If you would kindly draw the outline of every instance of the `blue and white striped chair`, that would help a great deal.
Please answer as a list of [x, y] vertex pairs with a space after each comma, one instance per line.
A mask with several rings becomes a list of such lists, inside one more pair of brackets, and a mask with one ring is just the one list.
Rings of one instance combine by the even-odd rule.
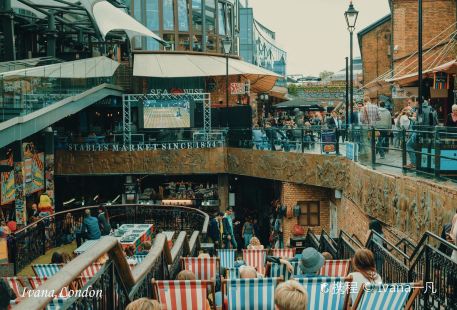
[[279, 278], [257, 278], [255, 279], [235, 279], [225, 280], [222, 286], [222, 295], [227, 296], [228, 304], [228, 310], [242, 310], [246, 309], [253, 310], [275, 310], [274, 294], [276, 286], [282, 280]]
[[396, 283], [392, 284], [370, 284], [364, 285], [359, 289], [359, 293], [353, 305], [353, 309], [364, 310], [407, 310], [411, 309], [415, 299], [418, 295], [422, 286], [422, 283]]
[[46, 307], [46, 310], [58, 310], [63, 308], [65, 301], [69, 298], [62, 298], [58, 297], [60, 298], [55, 298], [52, 300], [50, 302]]
[[300, 263], [298, 262], [290, 262], [293, 268], [293, 274], [290, 274], [287, 270], [286, 265], [278, 263], [273, 263], [271, 264], [270, 273], [270, 277], [281, 277], [286, 281], [293, 277], [293, 275], [295, 275], [297, 275], [301, 274], [301, 270], [299, 267]]
[[240, 273], [239, 268], [235, 267], [231, 268], [228, 268], [226, 269], [227, 273], [227, 279], [238, 279], [240, 277]]
[[127, 257], [127, 260], [129, 260], [136, 261], [138, 265], [139, 264], [143, 261], [146, 256], [147, 255], [134, 255], [130, 257]]
[[235, 260], [235, 256], [236, 250], [234, 249], [218, 249], [217, 252], [218, 252], [218, 256], [220, 259], [220, 266], [226, 268], [233, 268], [234, 266]]
[[36, 264], [31, 266], [34, 272], [37, 277], [44, 277], [48, 278], [54, 275], [58, 272], [59, 272], [62, 266], [61, 264]]
[[316, 309], [339, 310], [346, 309], [345, 305], [349, 297], [350, 284], [351, 278], [337, 277], [309, 277], [305, 278], [297, 278], [296, 280], [306, 289], [308, 296], [308, 309]]

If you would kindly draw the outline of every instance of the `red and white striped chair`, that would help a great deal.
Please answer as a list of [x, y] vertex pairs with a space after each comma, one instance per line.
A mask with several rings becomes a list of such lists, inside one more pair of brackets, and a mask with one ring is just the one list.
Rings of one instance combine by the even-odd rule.
[[[39, 288], [40, 286], [44, 284], [47, 279], [46, 277], [40, 277], [32, 276], [27, 278], [30, 285], [33, 290], [35, 290]], [[69, 297], [69, 287], [66, 287], [62, 288], [59, 294], [56, 294], [56, 298], [65, 298]], [[75, 289], [71, 284], [72, 290], [74, 290]]]
[[83, 286], [87, 284], [87, 283], [91, 278], [95, 276], [95, 274], [99, 272], [103, 266], [103, 264], [94, 264], [96, 263], [89, 265], [81, 274], [81, 281]]
[[287, 248], [285, 249], [271, 249], [271, 255], [276, 257], [287, 258], [291, 258], [295, 257], [296, 249], [294, 248]]
[[193, 272], [196, 276], [197, 280], [212, 280], [216, 278], [216, 274], [220, 267], [220, 259], [216, 257], [203, 258], [189, 257], [185, 257], [181, 258], [182, 268]]
[[265, 266], [267, 250], [248, 250], [244, 249], [243, 252], [243, 259], [246, 264], [246, 265], [251, 266], [256, 268], [257, 272], [263, 275], [265, 274]]
[[157, 281], [153, 280], [152, 282], [154, 295], [161, 304], [163, 310], [199, 310], [206, 309], [208, 291], [208, 287], [211, 286], [213, 300], [215, 300], [214, 291], [215, 281], [197, 280], [189, 280], [183, 281], [175, 280]]
[[17, 297], [21, 296], [25, 288], [26, 288], [22, 282], [18, 277], [6, 277], [4, 278]]
[[348, 275], [349, 274], [350, 264], [350, 260], [326, 260], [319, 273], [319, 275], [323, 276], [332, 277], [344, 277]]

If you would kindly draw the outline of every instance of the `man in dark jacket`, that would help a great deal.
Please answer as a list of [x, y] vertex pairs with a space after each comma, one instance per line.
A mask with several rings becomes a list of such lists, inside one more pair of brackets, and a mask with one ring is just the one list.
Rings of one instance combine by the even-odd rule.
[[232, 215], [232, 209], [230, 206], [226, 211], [222, 221], [223, 225], [223, 237], [225, 244], [225, 248], [228, 249], [232, 248], [235, 249], [237, 248], [237, 242], [236, 242], [234, 233]]
[[210, 221], [209, 226], [209, 236], [212, 241], [214, 244], [214, 248], [217, 248], [216, 249], [221, 247], [222, 219], [224, 214], [222, 212], [218, 212]]
[[91, 214], [90, 209], [86, 209], [85, 212], [85, 217], [81, 226], [81, 227], [80, 231], [76, 232], [76, 236], [77, 246], [79, 247], [81, 244], [83, 239], [94, 240], [100, 239], [101, 235], [101, 232], [99, 227], [98, 220], [96, 217], [91, 216]]
[[109, 235], [109, 234], [111, 231], [111, 226], [109, 222], [105, 211], [104, 208], [100, 207], [98, 211], [99, 212], [98, 217], [99, 226], [101, 231], [101, 235], [106, 236], [104, 235]]

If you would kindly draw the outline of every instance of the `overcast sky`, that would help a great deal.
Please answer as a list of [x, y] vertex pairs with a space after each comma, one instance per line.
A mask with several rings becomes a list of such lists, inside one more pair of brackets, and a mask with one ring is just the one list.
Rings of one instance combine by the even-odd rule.
[[[257, 20], [272, 30], [276, 32], [276, 38], [281, 47], [287, 51], [288, 55], [287, 68], [288, 74], [318, 75], [322, 70], [337, 71], [345, 67], [345, 57], [349, 55], [349, 34], [347, 30], [344, 14], [349, 4], [349, 0], [249, 0], [249, 6], [254, 9], [254, 15]], [[356, 28], [357, 32], [389, 13], [388, 0], [353, 0], [354, 6], [360, 12]], [[354, 55], [360, 55], [356, 34], [354, 32]], [[243, 4], [247, 0], [241, 0]]]

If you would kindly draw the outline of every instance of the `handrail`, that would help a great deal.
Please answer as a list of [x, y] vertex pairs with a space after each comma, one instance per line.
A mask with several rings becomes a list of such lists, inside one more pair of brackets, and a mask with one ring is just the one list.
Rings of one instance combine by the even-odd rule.
[[418, 254], [424, 245], [425, 245], [429, 238], [433, 238], [436, 241], [440, 243], [445, 245], [455, 251], [457, 251], [457, 247], [456, 245], [451, 243], [435, 234], [429, 231], [426, 231], [420, 240], [418, 244], [413, 252], [410, 257], [410, 261], [412, 262]]
[[356, 245], [360, 248], [364, 248], [364, 245], [360, 242], [356, 240], [350, 236], [345, 231], [341, 230], [340, 231], [340, 238], [343, 237], [345, 237], [349, 239], [349, 241], [353, 242]]
[[[386, 248], [390, 253], [392, 250], [396, 250], [403, 258], [409, 260], [409, 256], [400, 249], [391, 243], [380, 234], [377, 232], [373, 230], [371, 230], [366, 245], [367, 246], [369, 245], [370, 241], [373, 242], [377, 243], [376, 242], [373, 238], [374, 234], [375, 235], [383, 241], [383, 243], [386, 243], [389, 247], [390, 245], [391, 249]], [[383, 246], [383, 244], [379, 244], [382, 246]]]
[[[108, 253], [110, 257], [120, 274], [122, 283], [130, 293], [128, 295], [134, 295], [132, 289], [144, 279], [150, 271], [152, 267], [164, 252], [167, 263], [171, 263], [171, 257], [166, 236], [163, 234], [158, 234], [155, 238], [153, 246], [148, 254], [141, 263], [131, 270], [124, 254], [122, 246], [115, 237], [107, 236], [104, 237], [84, 253], [78, 256], [68, 264], [64, 265], [60, 271], [46, 281], [40, 286], [40, 290], [44, 292], [48, 292], [52, 291], [57, 292], [71, 283], [88, 267], [94, 263], [103, 254]], [[19, 303], [15, 308], [20, 310], [41, 309], [45, 308], [54, 297], [52, 294], [40, 294], [40, 296], [33, 296], [26, 298]]]
[[[83, 211], [86, 209], [96, 209], [102, 206], [108, 209], [118, 207], [125, 207], [132, 206], [134, 207], [139, 206], [143, 207], [146, 205], [132, 204], [116, 204], [112, 205], [100, 204], [100, 205], [80, 207], [81, 208], [75, 208], [70, 210], [60, 211], [41, 218], [34, 222], [10, 234], [14, 236], [19, 234], [22, 232], [27, 231], [27, 229], [32, 228], [36, 226], [40, 223], [53, 218], [59, 215], [63, 215], [67, 213], [70, 213], [78, 211]], [[170, 206], [170, 208], [174, 208], [187, 210], [193, 212], [199, 213], [205, 218], [201, 233], [206, 235], [209, 221], [209, 216], [204, 212], [198, 209], [182, 206]], [[167, 207], [162, 205], [147, 205], [147, 207]]]
[[199, 232], [198, 231], [194, 231], [191, 236], [189, 240], [189, 246], [190, 252], [188, 253], [194, 253], [194, 250], [200, 248]]
[[178, 236], [171, 250], [171, 261], [174, 263], [181, 249], [182, 247], [184, 251], [184, 255], [190, 254], [190, 249], [187, 237], [187, 233], [185, 231], [181, 231]]
[[358, 243], [362, 245], [363, 243], [358, 237], [358, 236], [353, 233], [351, 236], [351, 238], [352, 238], [358, 242]]

